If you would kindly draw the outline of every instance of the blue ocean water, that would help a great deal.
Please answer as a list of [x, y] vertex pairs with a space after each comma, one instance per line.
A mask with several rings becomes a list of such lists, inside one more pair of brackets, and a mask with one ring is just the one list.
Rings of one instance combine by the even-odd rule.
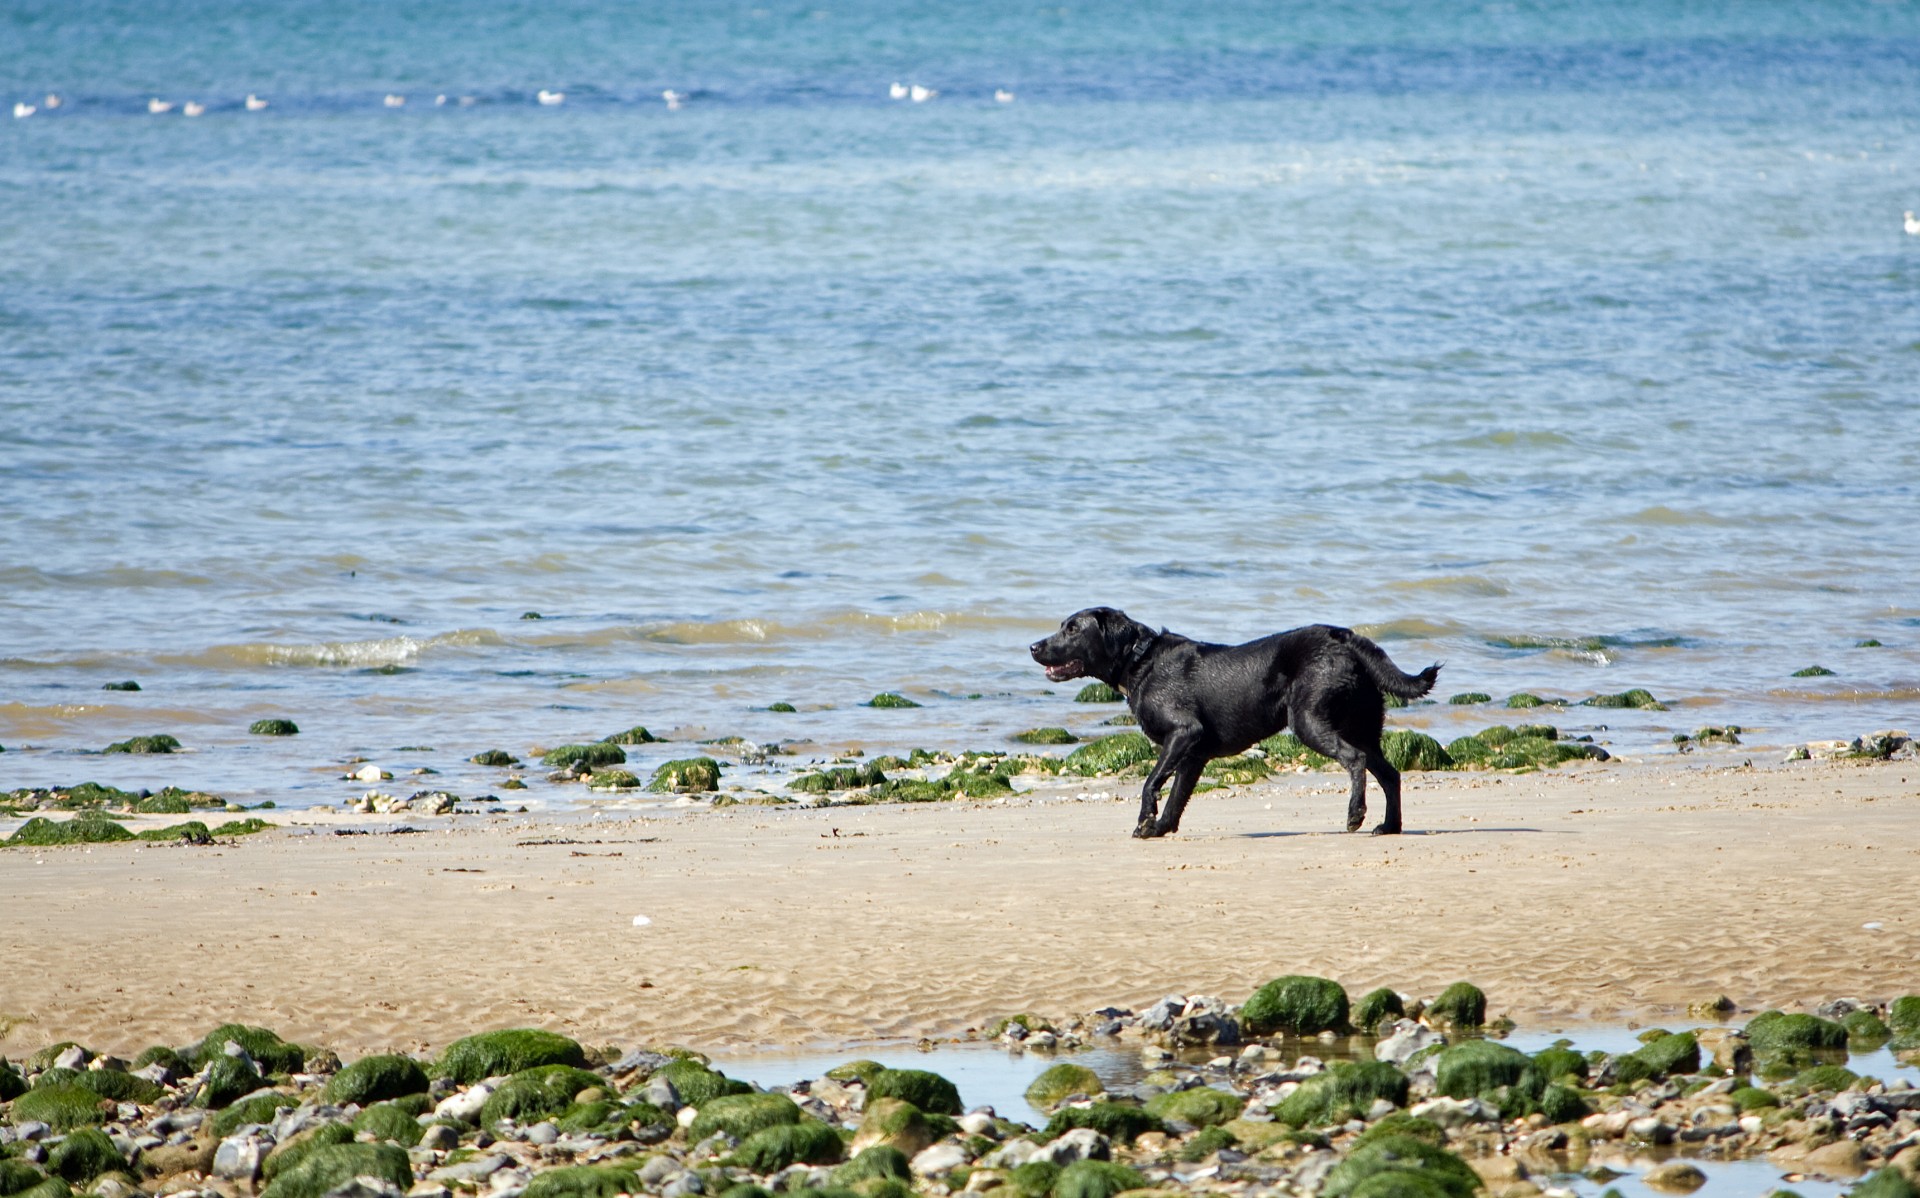
[[[1672, 733], [1735, 722], [1763, 745], [1911, 725], [1919, 692], [1920, 240], [1902, 233], [1901, 211], [1920, 207], [1920, 8], [1913, 3], [1124, 5], [421, 3], [14, 0], [0, 14], [0, 104], [35, 108], [0, 125], [0, 537], [0, 784], [194, 785], [292, 804], [337, 800], [344, 757], [433, 766], [463, 792], [495, 779], [460, 764], [479, 748], [530, 749], [645, 724], [680, 741], [727, 735], [837, 747], [996, 747], [1021, 728], [1104, 719], [1037, 675], [1023, 647], [1075, 608], [1101, 602], [1205, 639], [1234, 640], [1322, 619], [1369, 630], [1409, 669], [1444, 658], [1441, 690], [1570, 698], [1647, 687], [1669, 712], [1568, 710], [1554, 718], [1629, 753], [1667, 754]], [[1508, 715], [1442, 704], [1393, 714], [1445, 738]], [[109, 740], [171, 731], [194, 751], [161, 760], [93, 756]], [[248, 738], [263, 715], [298, 720], [298, 739]], [[881, 689], [920, 699], [918, 711], [859, 707]]]

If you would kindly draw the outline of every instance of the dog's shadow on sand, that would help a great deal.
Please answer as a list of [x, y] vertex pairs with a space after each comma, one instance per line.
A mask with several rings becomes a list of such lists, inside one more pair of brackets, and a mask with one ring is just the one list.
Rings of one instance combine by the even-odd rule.
[[[1529, 827], [1473, 827], [1475, 828], [1405, 830], [1395, 836], [1400, 839], [1432, 836], [1502, 834], [1568, 834], [1559, 832], [1549, 833], [1544, 829]], [[1339, 831], [1260, 831], [1239, 834], [1240, 838], [1254, 839], [1273, 838], [1303, 838], [1324, 837], [1331, 838], [1364, 837], [1368, 839], [1376, 839], [1365, 833], [1351, 833]], [[1383, 841], [1390, 838], [1378, 837]]]

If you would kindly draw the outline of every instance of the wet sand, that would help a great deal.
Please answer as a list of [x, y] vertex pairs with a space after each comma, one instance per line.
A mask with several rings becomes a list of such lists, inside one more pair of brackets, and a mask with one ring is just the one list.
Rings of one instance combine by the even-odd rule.
[[1881, 1000], [1920, 989], [1920, 762], [1742, 765], [1739, 757], [1653, 766], [1613, 763], [1525, 776], [1409, 774], [1405, 837], [1341, 835], [1345, 780], [1300, 774], [1197, 797], [1177, 838], [1132, 841], [1132, 783], [1048, 784], [1044, 798], [812, 810], [748, 807], [602, 819], [411, 818], [418, 835], [335, 835], [336, 829], [391, 829], [392, 819], [284, 813], [286, 829], [215, 847], [122, 844], [0, 852], [0, 1053], [17, 1055], [64, 1038], [130, 1055], [151, 1042], [187, 1043], [223, 1020], [258, 1023], [349, 1056], [379, 1049], [424, 1050], [482, 1028], [539, 1024], [596, 1044], [803, 1045], [960, 1034], [1015, 1011], [1068, 1016], [1108, 1004], [1140, 1007], [1167, 993], [1210, 993], [1238, 1003], [1269, 977], [1302, 971], [1337, 978], [1355, 995], [1382, 984], [1424, 997], [1461, 978], [1486, 989], [1492, 1009], [1532, 1026], [1668, 1018], [1723, 993], [1747, 1010], [1849, 996]]

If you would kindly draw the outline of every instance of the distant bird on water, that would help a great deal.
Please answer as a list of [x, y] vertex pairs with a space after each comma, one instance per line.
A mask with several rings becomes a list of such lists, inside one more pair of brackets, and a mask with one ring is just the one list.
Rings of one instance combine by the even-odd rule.
[[46, 93], [41, 106], [50, 112], [60, 107], [63, 102], [62, 97], [55, 93]]
[[171, 112], [175, 105], [171, 102], [151, 97], [147, 103], [147, 110], [150, 114], [159, 115]]
[[383, 102], [385, 107], [390, 108], [402, 108], [406, 103], [406, 97], [403, 95], [390, 93], [385, 96]]
[[197, 117], [203, 115], [206, 109], [204, 104], [196, 101], [187, 101], [182, 108], [183, 115], [189, 117]]
[[909, 89], [907, 85], [896, 81], [892, 83], [889, 89], [889, 95], [891, 99], [898, 100], [907, 98], [909, 94]]
[[910, 97], [913, 103], [923, 103], [930, 100], [939, 94], [938, 90], [915, 84], [910, 89]]
[[15, 102], [12, 109], [14, 119], [23, 119], [34, 115], [37, 110], [36, 106], [23, 102]]
[[566, 97], [564, 92], [542, 89], [537, 92], [536, 99], [541, 106], [557, 106], [565, 102]]
[[1015, 93], [1009, 90], [1003, 88], [995, 90], [994, 99], [1000, 103], [1012, 103], [1016, 98]]
[[267, 108], [269, 102], [250, 92], [245, 99], [245, 109], [253, 113]]
[[670, 110], [678, 110], [684, 102], [685, 95], [673, 89], [662, 90], [661, 97]]
[[1906, 234], [1920, 236], [1920, 219], [1916, 219], [1915, 213], [1909, 210], [1904, 213], [1904, 229]]

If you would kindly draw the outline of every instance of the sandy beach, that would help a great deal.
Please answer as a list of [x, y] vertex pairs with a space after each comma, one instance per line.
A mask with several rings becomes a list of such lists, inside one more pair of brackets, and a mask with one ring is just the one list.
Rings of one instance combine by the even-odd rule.
[[392, 820], [288, 814], [284, 830], [214, 847], [112, 845], [5, 851], [0, 860], [6, 968], [0, 984], [0, 1052], [19, 1054], [64, 1038], [128, 1055], [151, 1043], [187, 1043], [220, 1021], [243, 1020], [346, 1053], [436, 1048], [455, 1035], [500, 1026], [543, 1025], [595, 1044], [794, 1045], [958, 1035], [1015, 1011], [1071, 1016], [1105, 1004], [1144, 1005], [1169, 992], [1215, 994], [1237, 1003], [1267, 978], [1296, 971], [1334, 977], [1356, 994], [1382, 983], [1424, 997], [1461, 978], [1483, 986], [1494, 1010], [1531, 1025], [1666, 1018], [1723, 993], [1747, 1011], [1850, 995], [1879, 1000], [1920, 989], [1920, 917], [1911, 901], [1920, 864], [1920, 773], [1912, 762], [1743, 765], [1738, 760], [1657, 765], [1614, 764], [1529, 775], [1409, 775], [1409, 835], [1385, 839], [1338, 834], [1342, 781], [1300, 774], [1200, 796], [1175, 839], [1133, 842], [1130, 785], [1051, 784], [1038, 794], [995, 802], [802, 809], [742, 807], [650, 817], [529, 822], [525, 816], [410, 821], [419, 834], [385, 834]]

